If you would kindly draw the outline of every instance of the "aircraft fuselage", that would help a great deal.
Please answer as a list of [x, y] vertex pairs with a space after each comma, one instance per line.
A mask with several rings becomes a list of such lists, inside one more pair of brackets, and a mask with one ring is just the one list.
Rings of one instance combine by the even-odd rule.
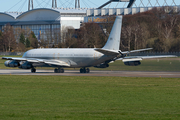
[[[108, 56], [101, 53], [91, 48], [77, 48], [79, 49], [73, 48], [59, 48], [49, 49], [45, 48], [47, 49], [35, 49], [27, 51], [23, 56], [23, 58], [31, 58], [38, 59], [61, 60], [66, 62], [71, 65], [70, 66], [71, 68], [88, 67], [94, 66], [98, 64], [100, 64], [104, 62], [113, 58], [115, 57], [113, 56]], [[48, 65], [47, 64], [37, 63], [33, 63], [33, 66], [36, 67], [48, 67]], [[49, 66], [52, 67], [52, 66], [53, 65]]]

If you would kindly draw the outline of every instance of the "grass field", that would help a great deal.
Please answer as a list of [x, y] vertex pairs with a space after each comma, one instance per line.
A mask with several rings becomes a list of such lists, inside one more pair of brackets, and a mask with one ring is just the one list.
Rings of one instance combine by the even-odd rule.
[[180, 87], [180, 78], [147, 78], [105, 77], [76, 77], [54, 76], [8, 76], [0, 75], [0, 119], [5, 120], [41, 120], [48, 119], [46, 120], [60, 119], [75, 120], [102, 119], [106, 120], [113, 119], [127, 119], [132, 120], [146, 119], [150, 120], [153, 119], [158, 120], [156, 119], [168, 120], [173, 119], [175, 120], [180, 119], [180, 93], [179, 95]]
[[[101, 69], [100, 68], [96, 68], [92, 67], [89, 69], [94, 70], [117, 70], [122, 71], [120, 70], [135, 71], [180, 71], [180, 58], [163, 58], [161, 59], [146, 59], [141, 61], [141, 65], [137, 66], [129, 66], [123, 65], [125, 64], [121, 61], [115, 61], [115, 62], [110, 64], [110, 67]], [[4, 66], [4, 62], [7, 60], [4, 60], [0, 59], [0, 69], [19, 69], [17, 68], [11, 68]], [[53, 68], [36, 68], [39, 69], [55, 69]], [[79, 68], [76, 68], [76, 70], [79, 70]], [[1, 55], [0, 57], [2, 57]]]

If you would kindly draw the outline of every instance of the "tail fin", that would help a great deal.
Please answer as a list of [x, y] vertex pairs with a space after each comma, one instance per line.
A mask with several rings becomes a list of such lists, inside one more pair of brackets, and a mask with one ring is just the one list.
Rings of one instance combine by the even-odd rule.
[[112, 29], [108, 39], [104, 47], [103, 48], [103, 49], [118, 50], [119, 50], [120, 42], [121, 31], [122, 23], [122, 16], [117, 16]]

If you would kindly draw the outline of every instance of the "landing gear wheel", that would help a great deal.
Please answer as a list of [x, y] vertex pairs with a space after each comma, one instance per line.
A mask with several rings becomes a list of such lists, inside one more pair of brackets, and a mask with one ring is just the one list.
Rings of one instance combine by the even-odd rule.
[[64, 69], [54, 69], [54, 73], [64, 73]]
[[80, 71], [80, 73], [89, 73], [90, 71], [90, 69], [89, 68], [85, 69], [87, 68], [81, 68]]
[[88, 67], [86, 70], [86, 73], [89, 73], [90, 71], [90, 69]]
[[84, 73], [84, 71], [81, 67], [80, 72], [80, 73]]
[[54, 69], [54, 73], [58, 73], [58, 69]]
[[60, 73], [64, 73], [64, 69], [60, 69]]
[[32, 73], [35, 73], [36, 71], [35, 67], [34, 69], [33, 67], [31, 70]]

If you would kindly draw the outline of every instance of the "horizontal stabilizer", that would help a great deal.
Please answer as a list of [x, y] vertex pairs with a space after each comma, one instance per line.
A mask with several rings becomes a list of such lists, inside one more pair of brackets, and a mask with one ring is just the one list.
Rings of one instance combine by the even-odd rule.
[[156, 56], [132, 56], [116, 59], [118, 60], [122, 60], [123, 62], [134, 61], [139, 61], [143, 59], [147, 59], [160, 58], [165, 58], [174, 57], [178, 57], [174, 55], [158, 55]]
[[107, 49], [97, 48], [98, 49], [93, 49], [101, 53], [106, 55], [115, 56], [119, 55], [119, 52], [116, 50], [111, 50]]
[[126, 54], [131, 53], [144, 51], [154, 49], [152, 48], [147, 48], [145, 49], [141, 49], [129, 51], [125, 51], [121, 53], [123, 54]]
[[143, 56], [140, 58], [144, 59], [157, 58], [163, 58], [174, 57], [178, 57], [175, 55], [160, 55], [158, 56]]
[[158, 58], [165, 58], [174, 57], [178, 57], [174, 55], [158, 55], [156, 56], [134, 56], [124, 57], [124, 59], [133, 59], [138, 58], [145, 59]]

